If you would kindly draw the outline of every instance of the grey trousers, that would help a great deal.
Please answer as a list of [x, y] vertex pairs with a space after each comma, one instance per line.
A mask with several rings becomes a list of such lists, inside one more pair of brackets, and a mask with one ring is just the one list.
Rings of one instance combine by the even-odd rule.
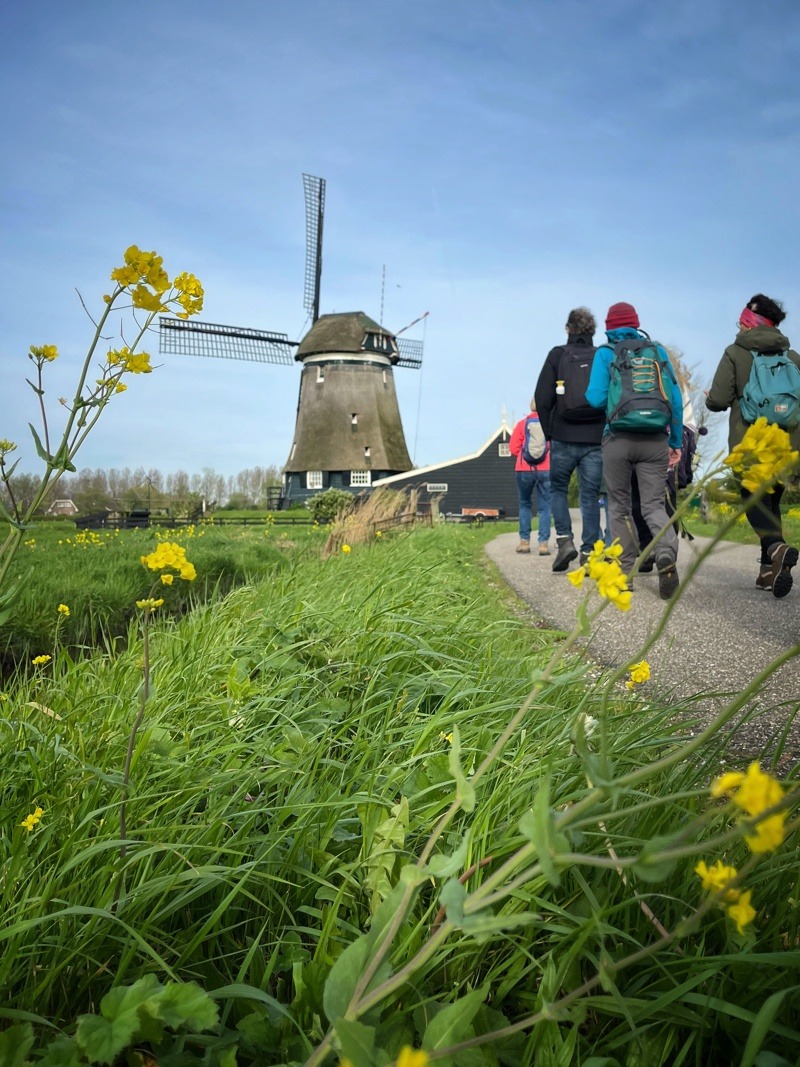
[[608, 493], [609, 519], [612, 538], [618, 539], [623, 549], [619, 563], [624, 573], [630, 573], [643, 545], [639, 546], [632, 514], [631, 483], [632, 473], [636, 473], [643, 517], [653, 535], [667, 528], [656, 548], [658, 566], [677, 561], [678, 538], [667, 514], [665, 506], [665, 487], [668, 468], [668, 447], [666, 435], [627, 433], [605, 434], [602, 443], [603, 473]]

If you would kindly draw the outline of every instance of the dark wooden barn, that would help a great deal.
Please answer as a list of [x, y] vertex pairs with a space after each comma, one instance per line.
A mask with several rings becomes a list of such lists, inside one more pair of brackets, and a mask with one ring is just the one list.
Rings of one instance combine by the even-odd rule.
[[511, 428], [504, 418], [500, 426], [476, 452], [453, 460], [420, 468], [374, 481], [373, 488], [418, 489], [420, 503], [424, 508], [434, 499], [438, 501], [440, 515], [457, 515], [480, 511], [488, 516], [499, 510], [500, 517], [515, 518], [518, 514], [518, 499], [515, 476], [515, 459], [508, 450]]

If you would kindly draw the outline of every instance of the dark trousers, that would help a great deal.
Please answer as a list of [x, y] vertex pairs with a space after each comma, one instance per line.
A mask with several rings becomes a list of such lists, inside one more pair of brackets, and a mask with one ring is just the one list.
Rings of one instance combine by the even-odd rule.
[[748, 505], [748, 501], [753, 498], [753, 494], [740, 486], [740, 494], [743, 502], [747, 507], [745, 514], [751, 526], [759, 538], [761, 545], [761, 565], [769, 565], [771, 561], [769, 551], [773, 545], [784, 542], [780, 506], [785, 487], [781, 483], [776, 483], [773, 492], [766, 494], [759, 500]]
[[[654, 535], [645, 521], [642, 514], [637, 475], [634, 472], [631, 487], [632, 515], [641, 552], [651, 540]], [[677, 509], [677, 492], [675, 485], [674, 472], [670, 471], [666, 480], [664, 501], [666, 514], [670, 518], [674, 515]], [[676, 521], [672, 524], [678, 534], [680, 531]]]

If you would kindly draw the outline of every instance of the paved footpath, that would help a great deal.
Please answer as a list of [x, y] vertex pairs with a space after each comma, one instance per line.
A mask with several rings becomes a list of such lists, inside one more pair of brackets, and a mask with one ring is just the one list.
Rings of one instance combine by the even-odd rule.
[[[755, 587], [759, 553], [755, 546], [721, 542], [713, 547], [675, 604], [664, 631], [646, 655], [651, 667], [654, 686], [677, 699], [698, 698], [697, 709], [709, 714], [743, 690], [773, 659], [800, 643], [800, 567], [795, 572], [795, 586], [787, 597], [779, 600]], [[486, 552], [508, 584], [542, 621], [566, 631], [573, 629], [576, 608], [585, 591], [576, 589], [563, 573], [552, 573], [553, 555], [539, 558], [534, 534], [531, 555], [516, 554], [517, 534], [502, 534], [486, 545]], [[776, 733], [788, 725], [788, 738], [784, 754], [791, 762], [800, 759], [800, 654], [779, 669], [764, 685], [752, 705], [753, 715], [732, 740], [731, 747], [755, 755]], [[617, 666], [639, 656], [644, 636], [653, 633], [666, 607], [658, 595], [658, 579], [656, 574], [636, 576], [631, 611], [622, 612], [609, 605], [598, 621], [597, 632], [583, 643], [589, 654], [602, 665]], [[681, 539], [677, 566], [681, 575], [711, 543], [707, 538]], [[580, 542], [580, 520], [577, 512], [572, 516], [576, 547]]]

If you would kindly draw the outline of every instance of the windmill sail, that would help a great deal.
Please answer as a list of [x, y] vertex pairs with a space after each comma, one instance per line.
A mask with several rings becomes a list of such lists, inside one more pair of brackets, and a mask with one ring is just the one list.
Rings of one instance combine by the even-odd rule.
[[194, 323], [188, 320], [159, 317], [159, 348], [162, 353], [234, 359], [254, 362], [291, 365], [295, 359], [289, 349], [296, 346], [297, 342], [291, 342], [286, 334], [205, 322]]

